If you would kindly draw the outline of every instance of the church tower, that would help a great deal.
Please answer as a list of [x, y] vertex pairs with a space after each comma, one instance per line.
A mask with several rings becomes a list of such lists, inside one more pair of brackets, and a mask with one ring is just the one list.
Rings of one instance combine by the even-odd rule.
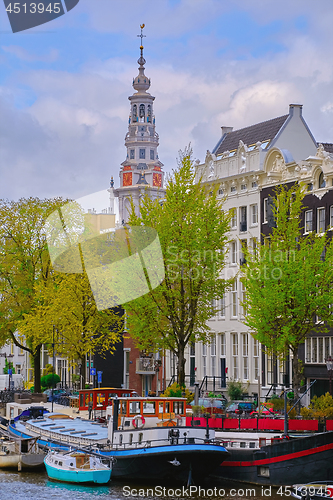
[[124, 224], [128, 220], [130, 209], [130, 201], [132, 197], [137, 213], [139, 213], [140, 198], [147, 193], [153, 199], [164, 197], [165, 193], [163, 186], [164, 174], [162, 170], [163, 164], [159, 161], [157, 149], [159, 144], [159, 137], [155, 130], [155, 119], [153, 109], [153, 103], [156, 98], [147, 92], [150, 87], [150, 80], [144, 73], [146, 61], [143, 56], [143, 47], [142, 42], [144, 25], [141, 25], [141, 35], [137, 35], [141, 38], [140, 55], [138, 60], [139, 68], [139, 74], [133, 81], [133, 87], [135, 91], [129, 99], [131, 105], [128, 128], [125, 140], [125, 144], [127, 152], [126, 160], [122, 164], [120, 171], [120, 187], [113, 190], [115, 196], [119, 198], [119, 214], [120, 222]]

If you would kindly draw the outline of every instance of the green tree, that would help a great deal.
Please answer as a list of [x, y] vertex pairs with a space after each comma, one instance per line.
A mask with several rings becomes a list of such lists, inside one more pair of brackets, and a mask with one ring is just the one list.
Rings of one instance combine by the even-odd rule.
[[45, 221], [49, 214], [66, 202], [58, 198], [41, 200], [37, 198], [30, 198], [17, 201], [0, 200], [0, 217], [1, 221], [0, 230], [0, 345], [4, 345], [9, 340], [13, 342], [19, 347], [29, 352], [33, 358], [35, 391], [40, 392], [40, 357], [41, 343], [24, 342], [17, 334], [18, 323], [31, 311], [34, 303], [36, 282], [49, 282], [51, 269], [44, 231]]
[[221, 274], [225, 266], [225, 253], [223, 249], [228, 239], [227, 235], [230, 220], [229, 215], [223, 209], [223, 204], [217, 197], [217, 188], [207, 187], [201, 180], [195, 182], [195, 170], [191, 157], [191, 150], [187, 149], [180, 157], [178, 168], [168, 180], [163, 201], [144, 196], [141, 201], [139, 217], [135, 212], [133, 204], [129, 220], [129, 226], [144, 226], [154, 228], [159, 236], [164, 262], [165, 277], [161, 285], [139, 298], [126, 304], [127, 322], [130, 334], [136, 341], [139, 348], [149, 350], [168, 349], [178, 357], [177, 373], [179, 386], [185, 386], [185, 348], [190, 343], [198, 341], [209, 342], [211, 333], [207, 321], [217, 312], [213, 302], [221, 298], [232, 281], [223, 279]]
[[[290, 350], [292, 354], [293, 378], [293, 386], [296, 391], [301, 384], [301, 365], [298, 355], [299, 346], [314, 328], [318, 331], [326, 331], [333, 323], [331, 303], [333, 303], [332, 289], [333, 273], [333, 246], [326, 234], [320, 236], [313, 233], [304, 235], [304, 227], [300, 224], [304, 190], [298, 185], [289, 190], [285, 187], [276, 188], [273, 210], [275, 223], [270, 236], [254, 252], [246, 251], [246, 263], [243, 267], [243, 282], [246, 289], [246, 298], [244, 302], [247, 311], [244, 323], [251, 329], [253, 336], [261, 342], [268, 353], [283, 357]], [[320, 320], [315, 325], [316, 318]]]
[[36, 284], [35, 306], [18, 325], [20, 333], [34, 345], [47, 344], [50, 355], [53, 355], [53, 343], [55, 353], [68, 358], [74, 364], [79, 364], [81, 369], [80, 373], [84, 388], [85, 382], [85, 356], [89, 353], [100, 353], [113, 352], [115, 343], [119, 342], [123, 326], [123, 317], [122, 310], [107, 309], [102, 311], [98, 311], [86, 273], [74, 274], [65, 274], [53, 272], [53, 281], [46, 284], [42, 283]]

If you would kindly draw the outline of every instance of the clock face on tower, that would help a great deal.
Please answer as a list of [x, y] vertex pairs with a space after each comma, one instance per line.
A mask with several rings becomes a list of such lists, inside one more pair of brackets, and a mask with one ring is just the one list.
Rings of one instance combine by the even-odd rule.
[[123, 186], [131, 186], [132, 184], [132, 172], [125, 172], [127, 173], [123, 173]]
[[159, 173], [153, 173], [153, 186], [156, 187], [162, 187], [162, 175]]

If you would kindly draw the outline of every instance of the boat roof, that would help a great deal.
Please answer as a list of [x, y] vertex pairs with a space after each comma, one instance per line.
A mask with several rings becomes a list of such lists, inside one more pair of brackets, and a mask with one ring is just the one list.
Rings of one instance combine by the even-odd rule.
[[80, 418], [71, 419], [66, 416], [60, 417], [54, 413], [46, 414], [43, 419], [35, 419], [27, 421], [34, 427], [41, 430], [47, 430], [58, 433], [60, 435], [69, 435], [77, 437], [81, 437], [94, 440], [95, 441], [106, 440], [108, 432], [106, 427], [97, 422], [88, 421]]

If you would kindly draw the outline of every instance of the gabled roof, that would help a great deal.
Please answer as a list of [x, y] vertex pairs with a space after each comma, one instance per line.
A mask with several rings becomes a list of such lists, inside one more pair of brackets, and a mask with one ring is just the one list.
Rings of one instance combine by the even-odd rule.
[[270, 120], [224, 134], [220, 141], [214, 149], [213, 152], [217, 157], [226, 151], [231, 151], [238, 148], [240, 139], [245, 145], [253, 145], [259, 141], [262, 142], [272, 140], [277, 134], [290, 115], [288, 114]]
[[[329, 153], [333, 153], [333, 143], [321, 143], [323, 147], [325, 151]], [[318, 143], [318, 147], [319, 145], [320, 143]]]

